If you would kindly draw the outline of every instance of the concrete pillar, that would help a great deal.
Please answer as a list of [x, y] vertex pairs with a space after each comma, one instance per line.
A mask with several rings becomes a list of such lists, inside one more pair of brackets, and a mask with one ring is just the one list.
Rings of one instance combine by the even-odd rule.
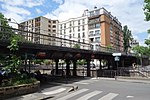
[[99, 59], [100, 64], [99, 65], [99, 69], [102, 70], [101, 61], [101, 59]]
[[122, 66], [120, 67], [124, 67], [124, 60], [123, 56], [121, 60]]
[[29, 74], [31, 71], [31, 60], [29, 58]]
[[70, 60], [66, 60], [66, 76], [70, 76]]
[[108, 68], [110, 71], [110, 64], [111, 66], [110, 62], [111, 63], [109, 58], [107, 61]]
[[59, 59], [55, 59], [55, 69], [56, 73], [55, 71], [56, 75], [58, 75], [58, 65]]
[[90, 60], [88, 58], [87, 63], [87, 77], [90, 77], [91, 76], [90, 69]]
[[27, 53], [25, 53], [25, 73], [27, 70]]
[[76, 67], [77, 69], [77, 63], [76, 65], [77, 60], [73, 60], [73, 76], [77, 76], [77, 72]]

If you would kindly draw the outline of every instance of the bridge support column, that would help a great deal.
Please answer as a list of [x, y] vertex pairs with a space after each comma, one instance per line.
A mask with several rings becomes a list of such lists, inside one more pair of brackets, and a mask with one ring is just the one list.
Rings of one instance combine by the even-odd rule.
[[100, 64], [99, 65], [99, 69], [102, 70], [101, 61], [101, 59], [99, 59]]
[[122, 58], [121, 61], [122, 66], [120, 67], [124, 67], [124, 58]]
[[108, 59], [107, 61], [108, 65], [107, 63], [108, 66], [108, 70], [110, 70], [110, 64], [111, 66], [110, 62], [111, 64], [110, 59]]
[[27, 53], [25, 53], [25, 73], [27, 70]]
[[55, 72], [57, 76], [58, 74], [58, 65], [59, 59], [55, 59], [55, 63], [56, 61], [55, 66], [55, 71], [57, 72]]
[[73, 60], [73, 76], [77, 76], [77, 72], [76, 67], [77, 69], [77, 63], [76, 65], [77, 60]]
[[90, 69], [90, 60], [88, 58], [87, 63], [87, 77], [90, 77], [91, 76]]
[[31, 71], [31, 59], [29, 59], [29, 74]]
[[70, 76], [70, 60], [66, 60], [66, 76]]

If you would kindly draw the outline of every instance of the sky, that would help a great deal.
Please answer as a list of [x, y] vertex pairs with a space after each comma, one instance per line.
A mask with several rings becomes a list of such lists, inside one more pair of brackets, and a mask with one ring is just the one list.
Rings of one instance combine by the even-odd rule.
[[147, 30], [150, 28], [150, 21], [148, 22], [144, 21], [145, 17], [143, 10], [144, 0], [0, 0], [0, 12], [3, 13], [6, 18], [11, 18], [13, 22], [18, 23], [34, 18], [40, 16], [44, 16], [51, 19], [58, 19], [59, 21], [63, 21], [68, 19], [78, 17], [82, 15], [84, 10], [89, 9], [87, 10], [92, 10], [95, 6], [98, 8], [105, 7], [114, 17], [115, 15], [122, 24], [122, 26], [127, 25], [131, 31], [133, 36], [136, 40], [140, 42], [140, 45], [144, 45], [144, 40], [149, 37], [148, 36]]

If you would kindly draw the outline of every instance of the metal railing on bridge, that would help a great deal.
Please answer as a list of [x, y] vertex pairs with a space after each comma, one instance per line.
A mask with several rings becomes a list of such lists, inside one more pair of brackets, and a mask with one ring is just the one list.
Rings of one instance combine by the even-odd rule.
[[[11, 35], [14, 34], [20, 36], [21, 40], [21, 42], [27, 42], [37, 44], [49, 45], [54, 46], [66, 47], [71, 48], [76, 48], [88, 50], [92, 50], [92, 45], [89, 43], [85, 42], [81, 42], [74, 40], [62, 38], [55, 36], [57, 35], [52, 34], [51, 35], [49, 31], [45, 32], [42, 34], [38, 32], [34, 32], [28, 31], [23, 30], [10, 27], [2, 26], [0, 26], [0, 40], [6, 40], [6, 41], [10, 39]], [[120, 52], [122, 51], [118, 51], [115, 49], [104, 47], [99, 46], [99, 48], [93, 51], [109, 52], [108, 53]]]

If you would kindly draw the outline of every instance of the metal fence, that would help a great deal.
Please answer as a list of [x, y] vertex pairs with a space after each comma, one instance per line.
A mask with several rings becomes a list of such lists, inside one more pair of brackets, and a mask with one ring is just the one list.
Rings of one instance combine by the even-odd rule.
[[[38, 32], [34, 32], [26, 31], [18, 29], [17, 29], [10, 27], [0, 26], [0, 40], [9, 40], [12, 35], [14, 34], [20, 36], [21, 40], [21, 42], [27, 42], [37, 44], [50, 45], [54, 46], [58, 46], [72, 48], [77, 48], [78, 45], [80, 49], [91, 50], [92, 50], [92, 44], [89, 42], [81, 42], [71, 39], [61, 38], [56, 36], [56, 35], [45, 32], [42, 33], [42, 34]], [[94, 51], [109, 52], [107, 53], [122, 52], [120, 51], [115, 49], [104, 47], [99, 46], [99, 48]]]

